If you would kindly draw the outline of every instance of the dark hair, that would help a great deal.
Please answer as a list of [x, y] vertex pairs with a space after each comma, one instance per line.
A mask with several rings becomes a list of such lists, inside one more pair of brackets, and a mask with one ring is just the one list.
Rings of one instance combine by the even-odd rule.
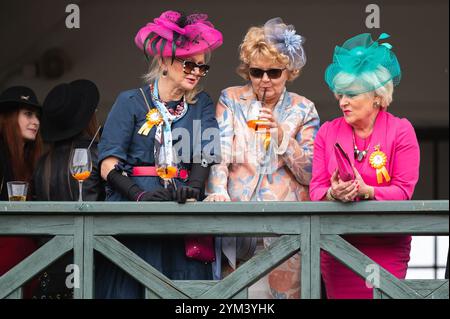
[[24, 140], [22, 136], [18, 122], [19, 111], [25, 108], [18, 108], [11, 111], [0, 113], [0, 135], [6, 148], [7, 155], [9, 158], [12, 171], [12, 175], [15, 179], [30, 182], [36, 164], [41, 154], [42, 148], [42, 142], [39, 131], [34, 141], [25, 141], [24, 147], [22, 147]]

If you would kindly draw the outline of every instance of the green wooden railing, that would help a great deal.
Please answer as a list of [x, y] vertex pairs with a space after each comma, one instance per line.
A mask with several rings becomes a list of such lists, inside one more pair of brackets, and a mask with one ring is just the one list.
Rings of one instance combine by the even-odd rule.
[[[170, 203], [42, 202], [0, 202], [0, 235], [54, 236], [52, 239], [0, 278], [0, 298], [21, 298], [23, 285], [67, 252], [74, 250], [74, 264], [79, 267], [80, 287], [74, 289], [74, 298], [94, 298], [94, 250], [102, 254], [127, 272], [146, 288], [145, 298], [247, 298], [247, 288], [295, 253], [301, 253], [301, 298], [320, 298], [320, 249], [327, 251], [363, 278], [368, 278], [367, 267], [376, 263], [342, 238], [343, 234], [376, 234], [449, 235], [449, 201], [399, 201], [381, 202], [371, 201], [347, 204], [323, 202], [283, 202], [189, 203], [182, 205]], [[140, 258], [112, 236], [119, 235], [156, 235], [204, 234], [266, 237], [280, 236], [267, 248], [262, 250], [224, 279], [220, 281], [172, 281]], [[448, 280], [417, 281], [399, 280], [380, 266], [378, 282], [374, 290], [374, 298], [448, 298]]]

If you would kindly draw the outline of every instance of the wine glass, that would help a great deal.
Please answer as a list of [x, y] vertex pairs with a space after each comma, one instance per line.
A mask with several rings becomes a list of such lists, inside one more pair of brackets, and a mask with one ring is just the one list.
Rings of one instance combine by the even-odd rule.
[[176, 155], [173, 148], [169, 151], [172, 152], [172, 159], [168, 158], [169, 157], [166, 152], [166, 147], [156, 142], [155, 147], [155, 164], [157, 175], [163, 180], [164, 184], [164, 188], [167, 189], [169, 183], [173, 183], [172, 184], [176, 190], [176, 186], [173, 180], [177, 175], [178, 171], [176, 161]]
[[71, 150], [69, 162], [69, 169], [72, 176], [78, 181], [79, 185], [79, 197], [78, 201], [83, 201], [82, 196], [82, 185], [83, 181], [87, 179], [90, 175], [92, 170], [92, 163], [90, 151], [88, 148], [76, 148]]

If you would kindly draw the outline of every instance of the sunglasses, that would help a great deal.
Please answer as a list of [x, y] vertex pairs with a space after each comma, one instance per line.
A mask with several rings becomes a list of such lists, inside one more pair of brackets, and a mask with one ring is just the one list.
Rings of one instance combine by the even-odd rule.
[[198, 64], [192, 61], [185, 60], [179, 59], [181, 58], [176, 58], [176, 60], [182, 63], [183, 67], [183, 72], [186, 74], [192, 74], [195, 69], [198, 68], [198, 75], [202, 77], [206, 76], [210, 68], [210, 66], [206, 64]]
[[265, 73], [271, 79], [276, 79], [280, 78], [282, 74], [285, 69], [271, 69], [265, 70], [257, 68], [250, 68], [249, 71], [250, 76], [251, 76], [258, 79], [263, 77]]

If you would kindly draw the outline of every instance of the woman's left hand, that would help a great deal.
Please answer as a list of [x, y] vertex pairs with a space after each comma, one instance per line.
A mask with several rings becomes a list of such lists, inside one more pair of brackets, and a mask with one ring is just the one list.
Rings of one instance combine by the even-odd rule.
[[356, 181], [358, 187], [358, 191], [357, 196], [364, 199], [373, 199], [374, 194], [374, 190], [373, 187], [366, 184], [358, 171], [353, 165], [353, 169], [355, 177], [355, 183]]
[[279, 146], [282, 143], [284, 132], [281, 125], [278, 123], [276, 118], [273, 114], [273, 110], [269, 108], [263, 107], [260, 109], [259, 119], [264, 120], [268, 122], [269, 129], [277, 129], [277, 140]]

